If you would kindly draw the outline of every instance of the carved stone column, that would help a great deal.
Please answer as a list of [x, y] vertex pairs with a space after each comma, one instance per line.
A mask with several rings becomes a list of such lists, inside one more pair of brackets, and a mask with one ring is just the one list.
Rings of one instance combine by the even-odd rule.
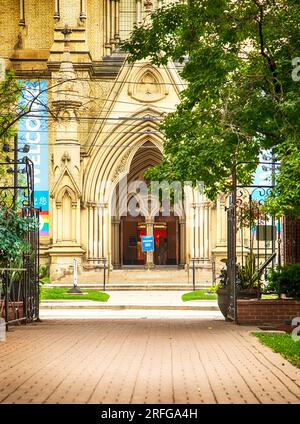
[[202, 202], [199, 206], [199, 217], [200, 221], [199, 236], [200, 250], [199, 255], [202, 260], [204, 257], [204, 232], [205, 220], [203, 207], [204, 207]]
[[86, 0], [80, 0], [80, 20], [85, 20], [86, 18]]
[[57, 218], [57, 242], [61, 242], [62, 240], [62, 210], [61, 206], [62, 206], [60, 202], [56, 202]]
[[225, 194], [220, 194], [217, 199], [216, 204], [216, 209], [214, 214], [216, 222], [216, 232], [215, 245], [212, 250], [213, 257], [216, 264], [216, 272], [218, 273], [220, 269], [224, 266], [224, 263], [220, 261], [226, 259], [227, 255], [227, 214], [225, 209], [226, 205], [226, 198]]
[[209, 215], [210, 209], [210, 202], [205, 202], [204, 205], [204, 258], [205, 260], [209, 260], [210, 258], [210, 242], [209, 238], [210, 234], [209, 235], [210, 221], [210, 213]]
[[184, 219], [180, 220], [179, 219], [179, 224], [180, 230], [179, 228], [180, 234], [180, 261], [179, 265], [182, 266], [184, 266], [186, 262], [186, 223]]
[[[78, 97], [79, 90], [77, 85], [76, 76], [71, 58], [70, 49], [70, 38], [71, 31], [67, 24], [61, 32], [64, 36], [64, 49], [60, 67], [57, 77], [59, 83], [52, 92], [52, 106], [57, 116], [55, 123], [55, 137], [53, 149], [53, 173], [52, 184], [50, 194], [56, 203], [57, 208], [61, 205], [58, 215], [56, 224], [58, 228], [53, 230], [57, 236], [57, 240], [63, 240], [65, 245], [63, 250], [61, 245], [58, 250], [52, 245], [52, 253], [67, 256], [67, 252], [70, 252], [70, 257], [76, 253], [77, 257], [82, 255], [80, 231], [80, 198], [81, 194], [80, 155], [80, 146], [78, 134], [78, 112], [83, 102]], [[70, 199], [70, 203], [64, 201], [65, 196], [65, 192]], [[70, 232], [61, 232], [61, 228], [64, 229], [69, 228]], [[57, 1], [55, 4], [55, 12], [59, 11]]]
[[55, 20], [58, 21], [60, 20], [60, 15], [59, 0], [55, 0], [55, 2], [54, 17]]
[[119, 26], [120, 10], [120, 0], [115, 0], [115, 37], [114, 37], [117, 43], [120, 41], [120, 36], [119, 32], [120, 30]]
[[54, 245], [57, 241], [58, 237], [58, 223], [57, 208], [56, 203], [54, 199], [51, 199], [52, 203], [52, 223], [53, 229], [52, 238], [52, 242]]
[[[146, 262], [145, 266], [147, 269], [154, 268], [154, 256], [153, 251], [148, 251], [150, 252], [146, 252]], [[146, 231], [147, 235], [151, 236], [152, 235], [153, 237], [154, 231], [154, 222], [153, 218], [146, 218]]]
[[120, 268], [120, 219], [116, 218], [112, 218], [112, 254], [113, 264], [114, 268]]
[[217, 244], [220, 245], [226, 245], [226, 239], [227, 235], [226, 234], [227, 228], [226, 217], [226, 213], [225, 209], [226, 203], [225, 195], [221, 195], [218, 200], [217, 203]]
[[95, 262], [99, 257], [98, 244], [99, 231], [98, 230], [98, 218], [99, 212], [98, 214], [99, 209], [97, 205], [95, 204], [93, 207], [93, 258]]
[[196, 255], [195, 248], [195, 231], [196, 213], [196, 204], [194, 203], [191, 204], [192, 211], [192, 215], [190, 221], [190, 238], [191, 244], [190, 242], [191, 247], [190, 249], [191, 259], [195, 259], [195, 253]]
[[194, 212], [193, 205], [194, 207], [193, 198], [193, 191], [191, 186], [189, 185], [184, 185], [184, 208], [186, 212], [186, 227], [185, 237], [186, 245], [186, 261], [188, 265], [190, 262], [190, 260], [193, 256], [193, 228]]
[[98, 257], [101, 258], [103, 257], [102, 250], [103, 252], [103, 242], [102, 233], [103, 221], [103, 217], [102, 206], [98, 204], [97, 207], [97, 223], [98, 227], [97, 238], [97, 243]]
[[88, 206], [88, 260], [92, 261], [93, 259], [93, 207], [94, 207], [92, 203], [89, 203]]
[[111, 32], [111, 0], [106, 0], [106, 44], [105, 42], [106, 54], [109, 55], [110, 55], [111, 51], [110, 36]]
[[77, 202], [72, 202], [71, 208], [72, 218], [72, 226], [71, 230], [72, 240], [73, 243], [77, 243], [79, 241], [78, 237], [77, 226]]
[[111, 5], [110, 9], [111, 13], [110, 18], [111, 18], [110, 27], [110, 43], [113, 50], [115, 46], [115, 1], [113, 0], [111, 0]]
[[76, 226], [75, 230], [76, 236], [76, 243], [80, 243], [81, 241], [81, 232], [80, 234], [81, 227], [80, 222], [81, 218], [80, 201], [80, 200], [77, 201], [76, 212]]
[[21, 26], [25, 26], [25, 11], [24, 0], [20, 0], [20, 16], [19, 25]]
[[99, 217], [99, 224], [98, 235], [100, 241], [101, 239], [101, 245], [99, 251], [99, 256], [100, 260], [103, 259], [107, 259], [109, 254], [110, 254], [109, 249], [109, 242], [108, 235], [110, 232], [109, 224], [108, 208], [108, 204], [105, 202], [100, 202], [99, 205], [98, 211]]
[[139, 24], [141, 23], [142, 19], [142, 0], [136, 0], [136, 23]]
[[195, 204], [194, 207], [195, 212], [194, 217], [195, 215], [194, 222], [194, 227], [195, 225], [194, 232], [194, 238], [195, 236], [194, 243], [194, 257], [195, 259], [199, 259], [199, 255], [200, 239], [200, 227], [201, 223], [199, 219], [200, 218], [199, 214], [200, 210], [200, 208], [199, 204]]

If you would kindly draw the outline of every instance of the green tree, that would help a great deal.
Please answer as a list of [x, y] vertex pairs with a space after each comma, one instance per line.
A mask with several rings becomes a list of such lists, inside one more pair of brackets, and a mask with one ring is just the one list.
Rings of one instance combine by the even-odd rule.
[[[7, 153], [4, 153], [2, 149], [4, 143], [8, 143], [12, 138], [15, 132], [15, 128], [13, 124], [15, 119], [18, 114], [17, 105], [18, 99], [21, 94], [22, 89], [20, 84], [15, 78], [13, 72], [8, 72], [5, 77], [4, 81], [0, 82], [0, 162], [4, 162], [7, 155]], [[8, 181], [10, 177], [6, 174], [6, 168], [0, 165], [0, 174], [1, 186], [5, 185]]]
[[31, 246], [27, 239], [28, 233], [33, 232], [38, 230], [38, 226], [35, 218], [31, 217], [23, 217], [19, 210], [13, 209], [8, 209], [3, 206], [0, 209], [0, 267], [13, 267], [18, 265], [22, 259], [23, 253], [31, 253]]
[[181, 101], [175, 112], [168, 115], [160, 127], [165, 135], [164, 157], [161, 164], [147, 172], [147, 178], [156, 179], [204, 181], [207, 196], [214, 198], [218, 192], [226, 192], [229, 188], [228, 180], [231, 176], [233, 160], [246, 163], [238, 165], [237, 175], [240, 182], [246, 184], [251, 183], [261, 151], [272, 149], [274, 155], [281, 164], [277, 177], [277, 185], [267, 203], [268, 208], [278, 214], [300, 214], [300, 156], [299, 131], [300, 125], [300, 83], [292, 79], [292, 59], [300, 55], [300, 4], [298, 0], [188, 0], [187, 2], [169, 5], [153, 13], [151, 21], [134, 29], [130, 40], [124, 43], [123, 47], [129, 54], [129, 62], [149, 58], [155, 65], [166, 65], [170, 59], [180, 71], [182, 77], [187, 84], [181, 95]]
[[8, 72], [5, 77], [4, 81], [0, 82], [0, 141], [2, 142], [6, 139], [10, 139], [14, 134], [15, 130], [13, 125], [15, 121], [16, 116], [18, 116], [18, 100], [21, 94], [22, 90], [22, 86], [16, 79], [12, 72]]

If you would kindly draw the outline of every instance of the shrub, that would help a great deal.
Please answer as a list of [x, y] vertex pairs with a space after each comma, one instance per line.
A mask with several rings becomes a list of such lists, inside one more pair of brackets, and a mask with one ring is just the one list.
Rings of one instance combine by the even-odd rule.
[[255, 288], [258, 286], [259, 280], [259, 276], [257, 272], [256, 265], [256, 256], [255, 254], [251, 252], [246, 257], [244, 266], [237, 265], [237, 277], [238, 283], [241, 289], [248, 289]]
[[296, 264], [286, 265], [276, 270], [271, 270], [268, 276], [268, 281], [269, 283], [267, 289], [270, 291], [276, 291], [279, 295], [284, 294], [288, 297], [300, 298], [300, 263]]
[[34, 217], [23, 217], [20, 211], [19, 211], [1, 206], [0, 209], [0, 267], [14, 267], [19, 266], [20, 260], [22, 257], [23, 253], [30, 253], [30, 245], [26, 239], [29, 232], [38, 230], [38, 225]]

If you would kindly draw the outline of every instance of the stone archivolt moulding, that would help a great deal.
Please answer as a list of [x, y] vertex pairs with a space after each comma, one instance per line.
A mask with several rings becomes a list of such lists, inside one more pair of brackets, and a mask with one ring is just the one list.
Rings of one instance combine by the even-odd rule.
[[144, 65], [137, 73], [134, 78], [135, 81], [129, 84], [128, 91], [129, 96], [136, 100], [144, 102], [156, 102], [162, 99], [167, 96], [169, 92], [168, 88], [159, 71], [153, 67], [148, 65]]

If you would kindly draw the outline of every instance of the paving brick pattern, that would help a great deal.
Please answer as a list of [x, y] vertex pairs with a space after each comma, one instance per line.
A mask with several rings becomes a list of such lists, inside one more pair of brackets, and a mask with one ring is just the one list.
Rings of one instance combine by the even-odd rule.
[[42, 323], [13, 328], [9, 333], [7, 341], [0, 344], [0, 403], [198, 403], [300, 403], [300, 370], [287, 362], [278, 354], [274, 353], [248, 333], [256, 328], [240, 327], [223, 321], [191, 318], [182, 320], [162, 319], [136, 319], [46, 320]]

